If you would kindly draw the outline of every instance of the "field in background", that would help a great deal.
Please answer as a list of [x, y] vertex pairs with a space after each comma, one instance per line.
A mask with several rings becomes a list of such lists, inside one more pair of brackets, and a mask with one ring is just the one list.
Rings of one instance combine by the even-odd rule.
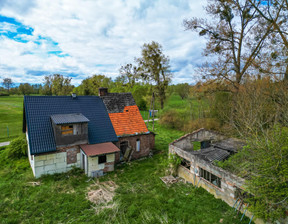
[[0, 142], [9, 141], [14, 138], [22, 134], [22, 125], [23, 103], [23, 96], [3, 96], [1, 97], [0, 98]]

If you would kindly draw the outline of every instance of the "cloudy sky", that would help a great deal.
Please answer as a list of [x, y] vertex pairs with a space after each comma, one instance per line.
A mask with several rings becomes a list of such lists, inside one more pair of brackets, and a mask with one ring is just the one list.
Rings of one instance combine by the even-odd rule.
[[139, 57], [141, 52], [141, 46], [154, 40], [163, 46], [164, 54], [170, 57], [172, 71], [174, 75], [173, 83], [187, 82], [194, 83], [197, 76], [194, 70], [195, 66], [203, 62], [201, 55], [202, 50], [205, 45], [205, 40], [201, 38], [197, 34], [190, 31], [185, 31], [183, 25], [183, 18], [204, 17], [203, 5], [207, 2], [203, 0], [196, 1], [182, 0], [0, 0], [0, 79], [10, 76], [15, 83], [42, 83], [44, 75], [57, 73], [72, 77], [72, 83], [76, 85], [80, 84], [81, 80], [93, 74], [104, 74], [110, 77], [115, 78], [121, 65], [128, 63], [133, 63], [135, 57]]

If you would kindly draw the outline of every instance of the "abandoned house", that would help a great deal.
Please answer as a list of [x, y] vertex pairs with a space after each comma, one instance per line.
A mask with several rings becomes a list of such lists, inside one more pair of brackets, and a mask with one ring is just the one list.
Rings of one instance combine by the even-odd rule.
[[73, 93], [72, 96], [24, 96], [23, 119], [23, 131], [26, 135], [28, 144], [28, 157], [35, 177], [37, 178], [44, 174], [51, 174], [55, 173], [66, 172], [74, 166], [82, 168], [88, 176], [96, 176], [101, 175], [105, 172], [114, 170], [114, 167], [116, 155], [120, 150], [115, 144], [118, 140], [106, 109], [101, 98], [97, 96], [77, 96]]
[[[215, 161], [223, 161], [241, 149], [245, 145], [243, 141], [233, 138], [228, 138], [218, 133], [203, 129], [199, 129], [176, 140], [169, 145], [169, 153], [175, 154], [176, 153], [182, 160], [181, 164], [178, 169], [178, 176], [195, 185], [205, 189], [216, 197], [221, 199], [231, 206], [233, 206], [237, 203], [240, 204], [240, 198], [245, 189], [243, 188], [245, 180], [215, 165]], [[251, 217], [251, 214], [247, 211], [246, 215]]]
[[131, 93], [109, 93], [107, 88], [99, 88], [99, 96], [102, 98], [107, 110], [116, 134], [119, 141], [115, 144], [120, 150], [116, 159], [117, 162], [127, 159], [137, 159], [143, 157], [148, 156], [150, 152], [153, 148], [155, 139], [155, 133], [149, 132], [142, 117], [133, 97]]

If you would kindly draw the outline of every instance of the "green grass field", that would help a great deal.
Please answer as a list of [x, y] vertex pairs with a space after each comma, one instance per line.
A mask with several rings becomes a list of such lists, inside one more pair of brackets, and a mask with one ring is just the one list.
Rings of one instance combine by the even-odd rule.
[[[23, 103], [23, 96], [9, 96], [7, 97], [0, 97], [0, 142], [7, 141], [8, 141], [22, 134], [22, 125]], [[9, 133], [9, 138], [8, 136]]]
[[[163, 161], [167, 158], [168, 143], [181, 136], [182, 132], [163, 128], [156, 123], [155, 128], [157, 154], [150, 158], [121, 165], [113, 172], [97, 180], [88, 178], [79, 169], [68, 173], [45, 176], [39, 179], [34, 179], [27, 158], [12, 160], [6, 159], [6, 149], [0, 151], [0, 223], [123, 223], [183, 223], [208, 224], [221, 222], [226, 224], [239, 223], [241, 215], [237, 216], [233, 209], [201, 188], [196, 188], [189, 184], [177, 183], [168, 188], [159, 178], [165, 175], [166, 168]], [[95, 205], [87, 200], [88, 187], [98, 181], [114, 181], [118, 186], [113, 201], [108, 204]], [[30, 182], [40, 181], [41, 186], [31, 186]], [[250, 222], [246, 217], [243, 223]]]
[[[240, 215], [237, 216], [233, 209], [201, 188], [197, 189], [190, 184], [178, 183], [168, 187], [158, 178], [165, 175], [168, 144], [183, 135], [183, 132], [162, 127], [156, 122], [154, 131], [156, 135], [155, 150], [156, 154], [150, 158], [121, 165], [113, 172], [99, 179], [90, 179], [79, 169], [66, 173], [45, 176], [39, 179], [34, 178], [27, 158], [11, 160], [6, 158], [7, 148], [0, 147], [0, 223], [128, 223], [193, 223], [197, 224], [202, 223], [206, 224], [217, 223], [240, 223]], [[14, 133], [12, 137], [21, 134], [22, 122], [22, 113], [23, 97], [1, 97], [0, 102], [0, 123], [2, 127], [8, 125], [10, 132]], [[88, 188], [95, 182], [113, 180], [118, 186], [113, 201], [106, 205], [94, 205], [87, 198]], [[180, 109], [186, 107], [186, 103], [176, 96], [172, 96], [167, 106]], [[0, 132], [0, 140], [8, 140], [4, 132]], [[40, 181], [41, 186], [32, 186], [29, 182]], [[241, 223], [247, 223], [250, 221], [246, 218]], [[149, 123], [150, 131], [153, 123]]]

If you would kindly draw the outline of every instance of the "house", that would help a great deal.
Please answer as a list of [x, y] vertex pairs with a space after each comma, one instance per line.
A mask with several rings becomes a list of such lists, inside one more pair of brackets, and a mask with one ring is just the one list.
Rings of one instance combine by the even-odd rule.
[[26, 135], [28, 144], [28, 157], [35, 177], [37, 178], [44, 174], [51, 174], [69, 171], [73, 166], [82, 168], [88, 176], [96, 176], [101, 175], [105, 172], [114, 170], [114, 165], [116, 161], [116, 155], [118, 155], [120, 150], [115, 144], [118, 140], [105, 106], [101, 98], [97, 96], [77, 96], [73, 93], [72, 96], [24, 96], [23, 119], [23, 131]]
[[109, 93], [107, 88], [99, 88], [99, 95], [102, 99], [106, 107], [113, 126], [119, 141], [116, 144], [117, 147], [121, 149], [117, 156], [116, 161], [121, 161], [125, 159], [138, 159], [142, 157], [148, 156], [150, 152], [154, 147], [155, 138], [155, 134], [148, 130], [137, 106], [133, 97], [131, 93]]
[[[243, 212], [247, 208], [243, 202], [244, 197], [247, 193], [244, 188], [245, 180], [235, 175], [230, 172], [219, 167], [214, 163], [217, 161], [223, 161], [228, 158], [239, 150], [241, 150], [245, 144], [243, 141], [233, 138], [229, 138], [213, 131], [206, 130], [202, 128], [184, 136], [176, 140], [169, 145], [169, 153], [176, 154], [183, 159], [178, 169], [177, 174], [187, 181], [198, 187], [202, 187], [216, 197], [221, 199], [231, 206], [235, 206]], [[246, 215], [253, 218], [251, 213], [246, 210]]]

